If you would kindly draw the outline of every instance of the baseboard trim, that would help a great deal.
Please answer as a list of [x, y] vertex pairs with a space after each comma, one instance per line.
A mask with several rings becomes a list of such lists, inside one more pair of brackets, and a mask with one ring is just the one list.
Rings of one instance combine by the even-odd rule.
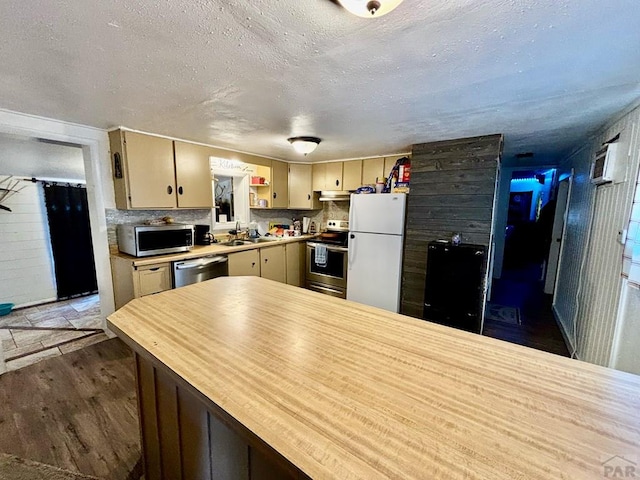
[[[556, 307], [555, 302], [552, 305], [552, 312], [557, 325], [558, 325], [564, 341], [570, 353], [576, 351], [575, 345], [573, 343], [569, 334], [565, 329], [564, 324], [561, 320], [561, 316]], [[574, 357], [576, 356], [574, 352]]]

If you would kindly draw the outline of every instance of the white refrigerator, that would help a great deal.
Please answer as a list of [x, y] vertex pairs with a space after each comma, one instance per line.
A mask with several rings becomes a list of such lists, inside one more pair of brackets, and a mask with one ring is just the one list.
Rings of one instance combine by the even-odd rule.
[[394, 312], [399, 312], [404, 228], [406, 204], [406, 194], [351, 194], [349, 225], [347, 287], [347, 299]]

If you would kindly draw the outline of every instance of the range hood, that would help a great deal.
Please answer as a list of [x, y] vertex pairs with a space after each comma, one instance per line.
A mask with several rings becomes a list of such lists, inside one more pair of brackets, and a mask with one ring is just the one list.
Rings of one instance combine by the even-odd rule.
[[349, 201], [350, 199], [351, 191], [321, 191], [319, 199], [321, 201], [335, 201], [333, 202], [342, 201]]

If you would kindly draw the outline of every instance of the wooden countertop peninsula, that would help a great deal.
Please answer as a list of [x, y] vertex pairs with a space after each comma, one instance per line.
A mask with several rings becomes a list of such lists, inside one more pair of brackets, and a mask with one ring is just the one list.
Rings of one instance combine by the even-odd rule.
[[109, 317], [109, 327], [136, 351], [187, 383], [219, 413], [235, 420], [251, 436], [259, 438], [308, 476], [315, 479], [554, 479], [602, 479], [607, 459], [640, 454], [640, 377], [414, 319], [255, 277], [224, 277], [134, 300]]

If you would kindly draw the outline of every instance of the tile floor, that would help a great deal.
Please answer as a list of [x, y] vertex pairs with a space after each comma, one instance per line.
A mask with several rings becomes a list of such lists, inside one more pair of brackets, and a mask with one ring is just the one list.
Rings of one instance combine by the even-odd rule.
[[15, 370], [47, 358], [61, 355], [107, 339], [106, 335], [101, 328], [100, 307], [98, 294], [16, 310], [7, 315], [0, 317], [0, 340], [2, 344], [7, 371]]

